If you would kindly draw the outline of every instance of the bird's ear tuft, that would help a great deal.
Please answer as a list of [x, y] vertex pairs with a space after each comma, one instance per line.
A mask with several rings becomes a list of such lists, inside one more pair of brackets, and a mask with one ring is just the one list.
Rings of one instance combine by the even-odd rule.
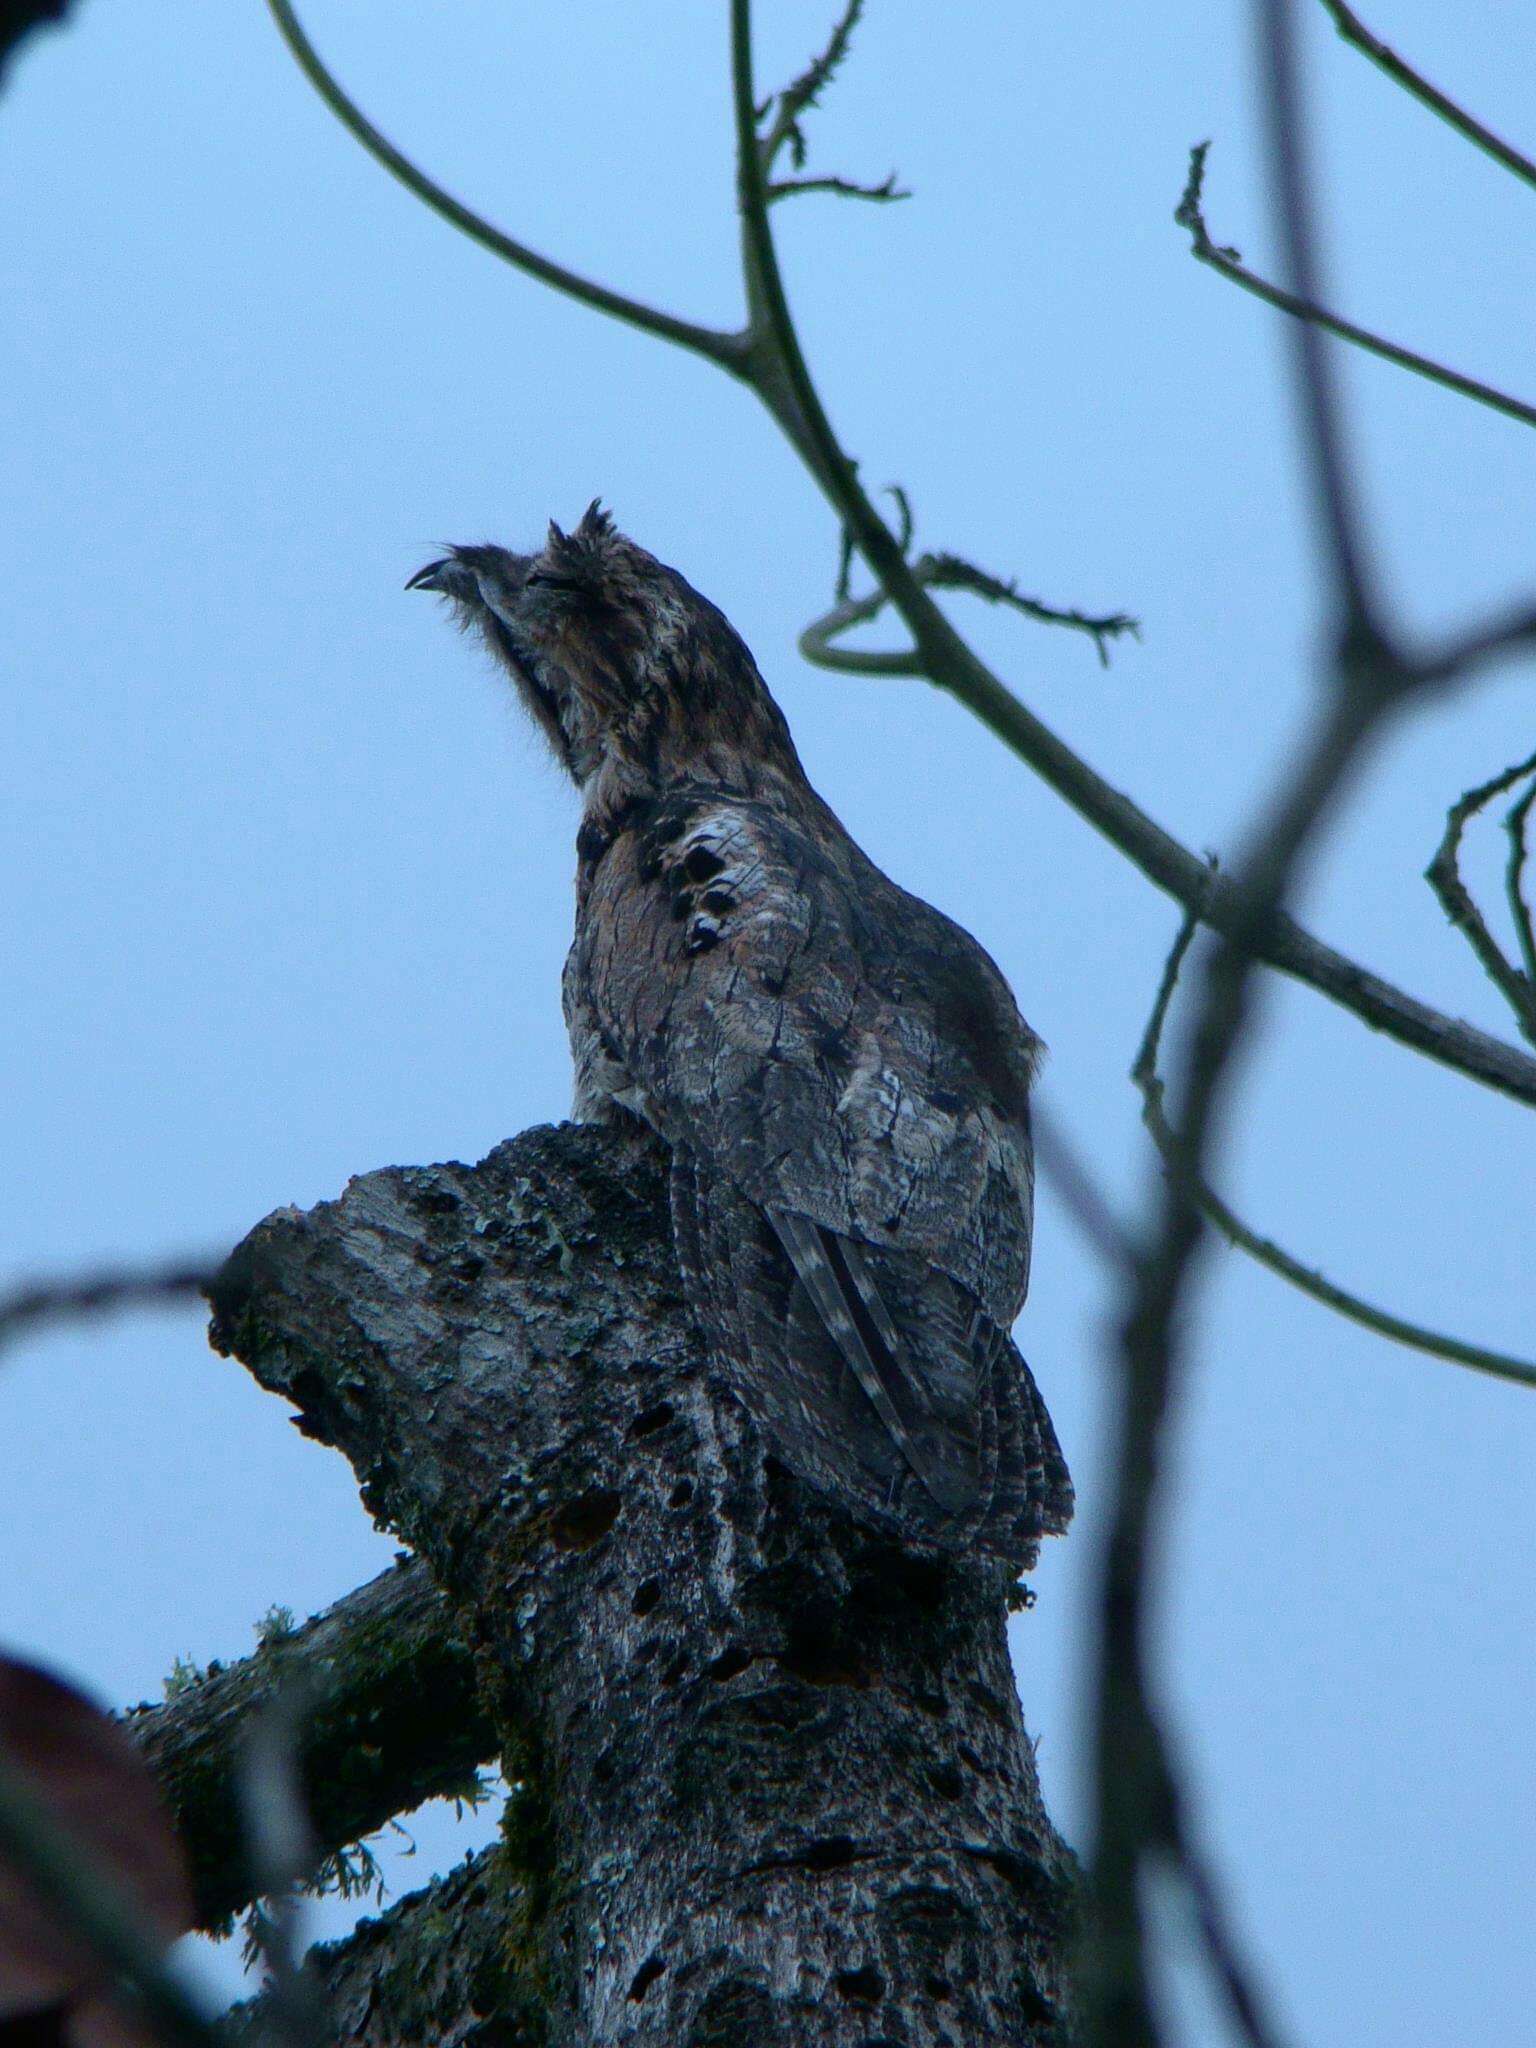
[[611, 515], [602, 505], [600, 498], [594, 498], [585, 511], [577, 530], [577, 537], [590, 545], [603, 543], [613, 537], [614, 527]]
[[613, 559], [614, 546], [619, 537], [609, 515], [598, 500], [594, 500], [572, 532], [566, 533], [554, 521], [550, 525], [546, 555], [562, 577], [596, 592], [604, 588]]

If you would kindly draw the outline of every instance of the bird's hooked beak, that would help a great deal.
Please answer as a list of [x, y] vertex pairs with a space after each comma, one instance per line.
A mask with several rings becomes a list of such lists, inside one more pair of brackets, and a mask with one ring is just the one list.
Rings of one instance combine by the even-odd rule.
[[422, 590], [447, 595], [454, 595], [454, 585], [464, 574], [462, 566], [451, 556], [431, 562], [415, 573], [406, 583], [405, 590]]
[[527, 572], [528, 560], [491, 544], [453, 544], [444, 556], [428, 563], [407, 581], [406, 590], [423, 590], [446, 597], [464, 606], [504, 610], [518, 599]]

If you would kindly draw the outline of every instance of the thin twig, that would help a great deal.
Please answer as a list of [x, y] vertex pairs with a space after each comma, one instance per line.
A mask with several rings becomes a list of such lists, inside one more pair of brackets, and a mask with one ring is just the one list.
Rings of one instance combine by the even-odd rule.
[[23, 1874], [60, 1923], [103, 1960], [141, 2004], [158, 2037], [169, 2048], [221, 2048], [223, 2038], [191, 1983], [166, 1953], [167, 1945], [114, 1879], [78, 1848], [12, 1761], [0, 1753], [0, 1853]]
[[1461, 876], [1459, 860], [1460, 845], [1467, 822], [1492, 800], [1528, 776], [1536, 774], [1535, 753], [1465, 793], [1449, 807], [1444, 835], [1425, 873], [1450, 922], [1461, 931], [1484, 970], [1509, 1005], [1523, 1035], [1536, 1047], [1536, 982], [1510, 960], [1499, 945]]
[[[925, 590], [970, 590], [991, 604], [1004, 604], [1045, 626], [1070, 628], [1091, 638], [1103, 668], [1110, 666], [1109, 642], [1123, 634], [1141, 640], [1141, 622], [1126, 612], [1080, 612], [1024, 596], [1018, 585], [955, 555], [919, 555], [911, 565], [911, 578]], [[841, 636], [881, 615], [892, 595], [882, 587], [853, 599], [840, 587], [837, 604], [805, 627], [798, 644], [808, 663], [849, 676], [925, 676], [924, 660], [918, 651], [870, 651], [837, 645]]]
[[440, 186], [392, 145], [349, 97], [315, 51], [288, 0], [267, 0], [270, 13], [299, 67], [337, 118], [375, 159], [422, 202], [457, 229], [507, 263], [573, 299], [618, 320], [705, 357], [739, 378], [745, 371], [745, 346], [740, 334], [697, 325], [604, 286], [543, 255], [489, 223]]
[[1514, 149], [1423, 76], [1380, 40], [1342, 0], [1321, 0], [1343, 40], [1364, 54], [1389, 77], [1467, 140], [1526, 183], [1536, 189], [1536, 162]]
[[1057, 625], [1081, 631], [1092, 638], [1101, 666], [1109, 667], [1109, 642], [1121, 636], [1140, 639], [1140, 623], [1134, 616], [1120, 612], [1094, 616], [1075, 609], [1060, 609], [1019, 591], [1016, 580], [999, 578], [950, 552], [922, 557], [918, 566], [927, 571], [923, 579], [930, 587], [967, 590], [989, 602], [1011, 608], [1039, 623]]
[[[1302, 319], [1294, 330], [1297, 376], [1306, 429], [1304, 440], [1334, 575], [1341, 645], [1346, 650], [1341, 675], [1347, 676], [1358, 666], [1361, 678], [1377, 677], [1390, 689], [1396, 681], [1384, 641], [1342, 419], [1333, 363], [1323, 331], [1312, 319]], [[1263, 106], [1268, 133], [1274, 200], [1289, 294], [1308, 308], [1321, 303], [1316, 224], [1310, 198], [1295, 44], [1296, 31], [1292, 0], [1266, 0], [1257, 10]]]
[[1204, 168], [1210, 144], [1203, 141], [1191, 150], [1189, 177], [1174, 217], [1177, 224], [1189, 232], [1195, 258], [1271, 306], [1299, 320], [1308, 321], [1367, 352], [1523, 424], [1536, 427], [1536, 406], [1348, 321], [1315, 301], [1308, 302], [1268, 281], [1244, 265], [1236, 248], [1217, 244], [1209, 233], [1201, 207]]
[[[1205, 1180], [1193, 1190], [1201, 1210], [1233, 1245], [1330, 1310], [1393, 1342], [1514, 1383], [1536, 1388], [1536, 1363], [1429, 1329], [1372, 1304], [1335, 1283], [1244, 1223]], [[1166, 961], [1153, 1006], [1130, 1074], [1143, 1100], [1143, 1119], [1159, 1151], [1172, 1169], [1179, 1155], [1179, 1143], [1164, 1114], [1164, 1085], [1159, 1070], [1162, 1034], [1184, 960], [1199, 924], [1198, 910], [1187, 911]]]
[[898, 517], [897, 543], [904, 558], [910, 554], [915, 531], [915, 518], [909, 494], [903, 485], [894, 483], [884, 487], [897, 507]]
[[[1109, 667], [1108, 642], [1123, 635], [1139, 638], [1140, 622], [1123, 612], [1100, 615], [1056, 607], [1020, 592], [1014, 579], [1001, 579], [954, 555], [924, 553], [909, 564], [914, 580], [922, 587], [967, 590], [989, 602], [1004, 605], [1036, 621], [1080, 631], [1092, 640], [1102, 667]], [[833, 608], [803, 629], [798, 642], [803, 657], [818, 667], [842, 673], [889, 676], [926, 674], [922, 658], [915, 650], [885, 652], [847, 649], [836, 644], [844, 633], [877, 617], [892, 600], [886, 588], [880, 587], [857, 599], [842, 593]]]
[[1516, 931], [1526, 977], [1531, 987], [1536, 988], [1536, 932], [1533, 928], [1532, 911], [1524, 895], [1523, 881], [1527, 858], [1527, 837], [1533, 804], [1536, 800], [1536, 780], [1506, 815], [1505, 827], [1510, 843], [1505, 879], [1507, 898]]
[[94, 1272], [67, 1281], [28, 1283], [0, 1297], [0, 1351], [47, 1323], [93, 1316], [130, 1307], [163, 1304], [204, 1294], [218, 1270], [218, 1261], [185, 1259], [126, 1271], [114, 1270]]
[[754, 112], [754, 120], [775, 107], [774, 122], [760, 143], [763, 177], [769, 177], [781, 151], [788, 145], [792, 163], [798, 170], [805, 162], [806, 146], [800, 123], [801, 116], [816, 104], [848, 54], [852, 33], [862, 15], [864, 0], [848, 0], [825, 45], [787, 87]]
[[826, 175], [773, 180], [764, 188], [767, 203], [772, 204], [784, 198], [807, 193], [824, 193], [842, 197], [879, 203], [896, 203], [912, 197], [910, 190], [896, 185], [896, 173], [892, 172], [877, 184], [866, 184], [837, 175]]

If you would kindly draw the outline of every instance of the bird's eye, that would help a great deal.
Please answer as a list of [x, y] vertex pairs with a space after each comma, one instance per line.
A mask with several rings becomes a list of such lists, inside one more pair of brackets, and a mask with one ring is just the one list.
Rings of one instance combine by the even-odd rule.
[[563, 590], [573, 590], [579, 587], [577, 579], [549, 571], [536, 571], [529, 574], [525, 580], [525, 589], [540, 586]]

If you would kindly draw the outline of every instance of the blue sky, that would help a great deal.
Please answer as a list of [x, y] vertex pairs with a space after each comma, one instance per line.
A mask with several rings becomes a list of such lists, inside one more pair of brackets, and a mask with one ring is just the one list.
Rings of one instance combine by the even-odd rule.
[[[622, 524], [724, 606], [754, 647], [818, 785], [876, 860], [978, 932], [1050, 1046], [1048, 1103], [1127, 1207], [1150, 1168], [1127, 1073], [1175, 912], [957, 706], [920, 684], [828, 678], [798, 661], [794, 634], [827, 601], [837, 537], [819, 498], [752, 399], [705, 367], [549, 296], [428, 217], [351, 145], [294, 72], [259, 4], [82, 0], [77, 28], [31, 45], [0, 101], [0, 456], [6, 477], [0, 807], [4, 1272], [16, 1275], [232, 1241], [279, 1202], [313, 1203], [378, 1164], [478, 1155], [569, 1102], [557, 979], [570, 928], [575, 802], [483, 660], [402, 583], [444, 539], [528, 541], [602, 492]], [[1272, 266], [1244, 7], [1012, 9], [875, 0], [851, 65], [812, 127], [814, 168], [903, 178], [917, 196], [881, 211], [804, 199], [778, 216], [790, 282], [827, 404], [868, 477], [910, 490], [923, 544], [968, 553], [1053, 602], [1136, 612], [1145, 634], [1102, 674], [1085, 641], [965, 607], [977, 643], [1028, 703], [1190, 845], [1226, 850], [1299, 734], [1316, 691], [1318, 584], [1277, 321], [1192, 262], [1171, 219], [1191, 143], [1211, 135], [1211, 232]], [[1211, 1837], [1296, 2037], [1357, 2048], [1513, 2036], [1536, 2000], [1532, 1763], [1536, 1405], [1530, 1396], [1384, 1345], [1226, 1252], [1212, 1260], [1177, 1453], [1164, 1667]], [[176, 1655], [236, 1657], [270, 1602], [311, 1612], [388, 1562], [340, 1459], [303, 1441], [182, 1312], [50, 1336], [5, 1368], [0, 1637], [121, 1701], [155, 1694]], [[377, 121], [451, 187], [537, 245], [696, 318], [737, 317], [722, 9], [314, 0], [313, 35]], [[1224, 1171], [1242, 1213], [1336, 1277], [1410, 1314], [1516, 1350], [1532, 1345], [1530, 1124], [1513, 1105], [1409, 1057], [1309, 991], [1274, 981]], [[1531, 396], [1536, 204], [1332, 39], [1320, 7], [1308, 19], [1335, 298], [1358, 318]], [[1431, 1001], [1501, 1031], [1506, 1018], [1419, 879], [1452, 797], [1533, 745], [1530, 673], [1509, 669], [1395, 737], [1334, 831], [1302, 907], [1314, 929]], [[1530, 433], [1358, 359], [1344, 373], [1365, 496], [1392, 593], [1411, 625], [1449, 624], [1536, 583]], [[1047, 1189], [1021, 1340], [1048, 1395], [1080, 1487], [1079, 1524], [1047, 1557], [1015, 1645], [1052, 1811], [1081, 1838], [1080, 1681], [1099, 1514], [1109, 1289]], [[1514, 9], [1382, 0], [1372, 25], [1527, 147], [1534, 42]], [[759, 32], [761, 81], [788, 78], [823, 35], [823, 9], [785, 0]], [[455, 1851], [429, 1820], [402, 1888]], [[1215, 2038], [1192, 1992], [1185, 2038]]]

